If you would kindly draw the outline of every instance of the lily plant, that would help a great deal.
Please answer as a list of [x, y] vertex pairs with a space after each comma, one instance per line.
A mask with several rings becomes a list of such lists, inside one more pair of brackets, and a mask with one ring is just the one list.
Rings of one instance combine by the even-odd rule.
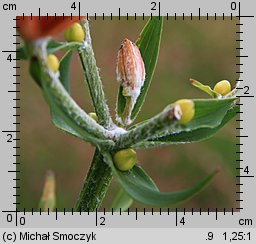
[[[121, 186], [121, 190], [113, 201], [112, 207], [114, 211], [127, 210], [134, 201], [151, 206], [176, 206], [200, 193], [210, 182], [218, 171], [213, 172], [189, 188], [176, 192], [161, 192], [150, 177], [137, 162], [136, 150], [171, 145], [198, 142], [209, 138], [219, 131], [239, 110], [236, 95], [238, 84], [232, 86], [227, 80], [219, 81], [213, 89], [195, 80], [191, 80], [192, 85], [209, 94], [210, 99], [181, 99], [175, 102], [170, 100], [170, 104], [155, 116], [139, 123], [134, 124], [146, 98], [153, 77], [157, 62], [160, 46], [163, 24], [163, 18], [153, 17], [149, 19], [135, 42], [130, 41], [128, 36], [117, 49], [117, 84], [119, 88], [116, 105], [116, 119], [111, 118], [104, 92], [102, 82], [95, 59], [90, 32], [89, 19], [74, 17], [24, 17], [20, 16], [17, 21], [18, 31], [25, 42], [18, 48], [17, 57], [28, 60], [30, 73], [44, 95], [45, 99], [49, 106], [53, 125], [72, 136], [89, 143], [95, 147], [94, 157], [81, 188], [75, 207], [75, 211], [95, 211], [99, 209], [113, 177], [115, 177]], [[77, 53], [79, 57], [84, 76], [84, 80], [89, 90], [95, 111], [84, 111], [73, 99], [70, 90], [70, 75], [69, 70], [73, 53]], [[54, 186], [55, 187], [53, 175], [49, 172], [40, 206], [44, 210], [53, 210], [55, 206]], [[65, 42], [59, 42], [52, 39], [54, 35], [64, 31]], [[59, 51], [65, 51], [65, 55], [59, 60], [54, 54]]]

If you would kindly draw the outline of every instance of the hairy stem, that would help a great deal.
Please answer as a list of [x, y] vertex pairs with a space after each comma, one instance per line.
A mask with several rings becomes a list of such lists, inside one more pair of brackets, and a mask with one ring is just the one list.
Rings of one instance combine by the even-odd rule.
[[102, 154], [96, 149], [91, 166], [84, 181], [83, 186], [76, 204], [75, 209], [77, 211], [96, 211], [99, 207], [105, 195], [109, 185], [112, 179], [112, 171], [110, 167], [104, 162]]
[[84, 45], [78, 49], [78, 53], [81, 61], [84, 72], [85, 77], [87, 82], [92, 99], [95, 110], [98, 117], [99, 123], [106, 128], [110, 129], [114, 126], [110, 115], [108, 106], [107, 106], [105, 97], [102, 84], [100, 77], [99, 72], [94, 55], [90, 33], [89, 24], [88, 20], [83, 20], [83, 27], [85, 32], [85, 36]]
[[160, 113], [154, 117], [140, 124], [132, 129], [127, 131], [128, 132], [120, 136], [119, 140], [117, 142], [117, 148], [119, 149], [126, 148], [130, 147], [135, 144], [148, 139], [149, 138], [153, 137], [158, 134], [163, 133], [170, 130], [173, 126], [175, 126], [177, 121], [180, 117], [179, 111], [179, 107], [170, 105], [167, 107]]
[[[54, 102], [67, 117], [74, 122], [73, 126], [78, 125], [90, 134], [108, 139], [108, 131], [103, 127], [97, 123], [78, 106], [70, 96], [59, 80], [57, 75], [52, 72], [48, 67], [46, 60], [46, 47], [45, 43], [34, 43], [33, 50], [34, 54], [38, 59], [42, 66], [41, 74], [43, 83], [42, 86], [47, 97], [53, 100]], [[96, 150], [93, 161], [89, 170], [88, 175], [84, 182], [79, 198], [76, 205], [76, 210], [81, 211], [95, 211], [100, 205], [104, 197], [112, 178], [112, 171], [108, 165], [103, 160], [103, 158], [98, 149]], [[97, 144], [98, 148], [102, 145]], [[113, 143], [113, 141], [109, 140], [108, 141]]]
[[[96, 114], [97, 114], [99, 123], [100, 124], [107, 129], [111, 129], [115, 126], [112, 121], [106, 101], [101, 80], [100, 77], [99, 72], [94, 55], [90, 33], [89, 24], [88, 20], [83, 20], [83, 28], [85, 32], [85, 38], [83, 47], [78, 48], [78, 52], [84, 72], [84, 75], [87, 82], [92, 99]], [[103, 157], [97, 148], [95, 152], [93, 160], [87, 175], [84, 181], [76, 206], [76, 211], [94, 211], [99, 208], [108, 188], [109, 185], [112, 179], [112, 171], [110, 167], [103, 161]]]
[[53, 73], [48, 66], [47, 61], [46, 45], [47, 41], [45, 40], [35, 43], [33, 43], [32, 47], [33, 55], [39, 60], [41, 65], [40, 72], [41, 80], [44, 93], [47, 99], [50, 106], [55, 106], [64, 114], [65, 118], [72, 126], [84, 131], [88, 134], [88, 141], [99, 146], [101, 145], [96, 144], [101, 140], [105, 141], [110, 147], [113, 146], [113, 142], [110, 137], [111, 137], [110, 133], [103, 127], [94, 121], [85, 111], [80, 108], [68, 93], [65, 89], [60, 81], [57, 73]]

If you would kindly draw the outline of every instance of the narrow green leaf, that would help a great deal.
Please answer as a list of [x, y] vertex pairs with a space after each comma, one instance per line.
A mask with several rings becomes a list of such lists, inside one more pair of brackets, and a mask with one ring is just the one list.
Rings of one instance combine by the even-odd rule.
[[136, 43], [141, 53], [144, 62], [146, 74], [146, 78], [143, 86], [141, 90], [140, 96], [139, 96], [132, 112], [131, 119], [134, 120], [139, 112], [143, 104], [152, 79], [158, 58], [162, 33], [163, 23], [163, 17], [153, 17], [152, 19], [148, 21]]
[[59, 73], [60, 71], [60, 80], [64, 87], [68, 92], [70, 95], [70, 64], [73, 52], [73, 48], [66, 52], [66, 53], [62, 58], [60, 62]]
[[62, 50], [64, 49], [66, 44], [69, 44], [66, 42], [59, 42], [54, 40], [50, 40], [48, 43], [47, 48], [47, 53], [53, 53], [57, 51]]
[[123, 88], [120, 84], [118, 92], [117, 105], [117, 113], [120, 118], [122, 118], [122, 114], [124, 113], [126, 101], [126, 98], [122, 95], [123, 91]]
[[[141, 33], [136, 43], [139, 49], [144, 62], [146, 74], [146, 79], [145, 79], [143, 87], [141, 88], [141, 92], [134, 106], [131, 116], [131, 120], [134, 120], [138, 114], [143, 104], [148, 90], [153, 76], [157, 61], [160, 45], [162, 31], [163, 23], [163, 18], [154, 17], [148, 21]], [[126, 99], [122, 94], [122, 87], [120, 86], [118, 95], [117, 110], [118, 116], [119, 114], [120, 118], [124, 111]]]
[[117, 212], [121, 210], [123, 212], [127, 210], [132, 204], [133, 203], [133, 199], [121, 188], [119, 192], [117, 194], [112, 204], [112, 208], [114, 212]]
[[165, 206], [176, 205], [188, 200], [193, 197], [204, 189], [210, 182], [216, 174], [218, 172], [214, 172], [198, 183], [192, 187], [182, 191], [176, 192], [159, 192], [157, 188], [151, 183], [154, 181], [147, 179], [150, 177], [145, 178], [146, 173], [140, 168], [136, 166], [131, 170], [126, 172], [122, 172], [116, 169], [113, 164], [111, 156], [108, 154], [104, 154], [106, 160], [108, 164], [112, 167], [113, 173], [123, 188], [132, 198], [141, 203], [153, 206]]
[[232, 104], [235, 100], [237, 98], [229, 98], [227, 99], [195, 99], [193, 100], [195, 105], [195, 115], [193, 119], [188, 123], [186, 125], [182, 126], [182, 130], [184, 131], [186, 130], [190, 130], [200, 128], [209, 127], [213, 128], [219, 125], [222, 121], [225, 115], [230, 108]]
[[[47, 52], [48, 54], [55, 53], [55, 52], [65, 50], [77, 48], [82, 46], [82, 43], [76, 42], [59, 42], [52, 40], [48, 42], [47, 48]], [[17, 59], [26, 60], [30, 57], [29, 56], [28, 52], [26, 48], [26, 45], [23, 44], [17, 48], [17, 52], [16, 55]]]
[[210, 86], [206, 85], [203, 84], [196, 80], [192, 79], [190, 79], [192, 85], [197, 88], [205, 92], [211, 96], [212, 98], [216, 98], [220, 95], [218, 93], [213, 90]]
[[109, 145], [110, 141], [108, 140], [104, 140], [96, 137], [87, 132], [82, 128], [81, 128], [73, 121], [57, 106], [52, 97], [46, 86], [43, 89], [45, 97], [48, 103], [50, 108], [52, 121], [55, 126], [60, 129], [68, 133], [69, 134], [74, 136], [85, 141], [87, 141], [97, 146], [98, 145]]
[[47, 48], [47, 52], [48, 54], [58, 52], [56, 51], [61, 51], [65, 50], [74, 49], [82, 46], [83, 44], [79, 42], [56, 42], [58, 41], [51, 40], [48, 44]]
[[238, 88], [240, 84], [239, 80], [238, 83], [237, 81], [234, 87], [228, 94], [224, 95], [222, 95], [214, 91], [210, 86], [206, 85], [203, 84], [196, 80], [192, 79], [190, 79], [191, 84], [195, 87], [209, 94], [211, 97], [216, 98], [232, 98], [236, 97], [237, 93], [239, 92]]
[[226, 123], [232, 119], [237, 113], [239, 111], [239, 107], [235, 105], [235, 107], [229, 110], [219, 125], [213, 128], [201, 128], [189, 131], [183, 131], [165, 136], [140, 143], [134, 146], [134, 148], [145, 148], [161, 146], [163, 145], [178, 144], [190, 143], [197, 142], [208, 139], [209, 138], [216, 134], [220, 129], [224, 127]]
[[[95, 145], [108, 145], [110, 141], [109, 140], [101, 139], [92, 135], [79, 126], [62, 111], [57, 105], [54, 101], [51, 94], [46, 85], [42, 86], [43, 82], [42, 81], [43, 74], [42, 76], [42, 69], [40, 64], [37, 58], [32, 58], [30, 64], [30, 71], [31, 75], [42, 89], [44, 93], [46, 100], [48, 103], [50, 108], [52, 121], [55, 126], [60, 129], [68, 133], [69, 134], [74, 136], [85, 141], [87, 141]], [[62, 68], [64, 68], [68, 69], [67, 64], [70, 60], [71, 56], [71, 51], [70, 51], [64, 56], [64, 60], [62, 60], [64, 63]], [[63, 71], [63, 76], [65, 79], [65, 82], [69, 82], [67, 81], [68, 77], [64, 77], [64, 75], [68, 76], [67, 72]]]
[[28, 59], [28, 55], [29, 56], [26, 49], [24, 45], [21, 46], [16, 49], [16, 58], [20, 60], [24, 60]]
[[[44, 94], [48, 103], [50, 107], [51, 114], [52, 120], [54, 124], [57, 128], [61, 129], [70, 134], [74, 136], [83, 140], [88, 136], [86, 133], [76, 126], [73, 125], [73, 124], [55, 104], [52, 99], [50, 94], [47, 89], [47, 88], [44, 89]], [[30, 61], [30, 73], [33, 78], [40, 87], [42, 86], [41, 83], [42, 76], [41, 71], [41, 66], [39, 62], [36, 58], [32, 58]], [[63, 70], [67, 63], [71, 51], [69, 51], [66, 56], [66, 58], [62, 59], [62, 66], [61, 70], [62, 76], [63, 77], [68, 74]], [[65, 78], [65, 83], [66, 81], [66, 76]]]
[[37, 84], [37, 86], [38, 84], [40, 88], [41, 86], [41, 66], [37, 58], [33, 57], [32, 57], [29, 64], [29, 72], [31, 76]]
[[161, 113], [150, 119], [140, 123], [134, 126], [124, 134], [120, 136], [117, 142], [118, 148], [124, 148], [131, 147], [135, 148], [142, 143], [144, 144], [145, 141], [154, 140], [166, 136], [183, 132], [190, 132], [197, 129], [208, 128], [214, 128], [220, 125], [225, 115], [230, 108], [232, 104], [235, 100], [235, 98], [230, 98], [226, 99], [194, 99], [195, 114], [194, 118], [185, 125], [181, 125], [172, 121], [168, 118], [169, 111], [168, 108], [172, 105], [168, 105]]
[[155, 191], [159, 191], [159, 190], [155, 183], [152, 179], [140, 166], [136, 165], [135, 165], [132, 170], [125, 172], [120, 171], [116, 169], [116, 170], [122, 174], [123, 179], [124, 179], [127, 181], [131, 180], [131, 175], [133, 179], [132, 180], [134, 184], [138, 184], [144, 187], [149, 188]]

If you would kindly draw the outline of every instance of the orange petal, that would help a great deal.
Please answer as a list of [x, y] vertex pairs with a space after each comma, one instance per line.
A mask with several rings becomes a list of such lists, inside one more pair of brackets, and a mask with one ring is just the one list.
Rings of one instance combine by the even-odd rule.
[[[72, 20], [70, 16], [64, 16], [66, 17], [60, 16], [39, 16], [33, 16], [32, 18], [29, 16], [17, 16], [16, 26], [19, 27], [18, 31], [24, 40], [32, 41], [41, 38], [58, 34], [62, 32], [67, 28], [73, 23], [78, 21], [79, 17], [78, 16], [74, 16], [73, 15]], [[80, 17], [81, 19], [84, 17]]]

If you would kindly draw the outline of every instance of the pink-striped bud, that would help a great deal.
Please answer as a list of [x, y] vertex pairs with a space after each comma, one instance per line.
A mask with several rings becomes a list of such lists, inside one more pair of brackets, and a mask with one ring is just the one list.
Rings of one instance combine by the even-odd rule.
[[140, 90], [144, 83], [145, 77], [145, 72], [144, 63], [139, 50], [135, 43], [134, 43], [127, 39], [125, 39], [122, 43], [121, 47], [118, 52], [117, 63], [117, 70], [116, 68], [117, 76], [117, 81], [121, 82], [121, 84], [123, 88], [123, 96], [137, 96], [140, 94]]
[[121, 47], [118, 52], [116, 74], [117, 72], [117, 81], [121, 83], [122, 89], [122, 94], [126, 99], [126, 103], [124, 113], [121, 118], [117, 118], [123, 125], [127, 125], [131, 123], [130, 118], [131, 113], [138, 97], [140, 95], [141, 89], [144, 83], [145, 79], [145, 70], [144, 63], [139, 50], [136, 44], [125, 38], [122, 43]]

